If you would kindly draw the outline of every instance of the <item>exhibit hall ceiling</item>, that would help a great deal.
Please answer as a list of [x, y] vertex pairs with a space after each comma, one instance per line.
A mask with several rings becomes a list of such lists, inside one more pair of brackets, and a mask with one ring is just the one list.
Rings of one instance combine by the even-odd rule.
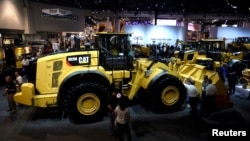
[[32, 1], [46, 3], [52, 5], [59, 5], [61, 6], [77, 8], [91, 10], [96, 13], [101, 13], [107, 11], [114, 13], [129, 13], [132, 17], [140, 16], [141, 13], [146, 14], [150, 14], [150, 16], [154, 15], [160, 18], [165, 18], [171, 16], [182, 15], [180, 16], [197, 15], [202, 15], [196, 19], [209, 19], [214, 20], [214, 17], [218, 17], [221, 19], [232, 17], [231, 18], [232, 21], [236, 21], [241, 19], [248, 20], [250, 19], [250, 2], [247, 0], [29, 0]]
[[217, 1], [211, 0], [30, 0], [33, 1], [42, 2], [50, 4], [60, 5], [68, 7], [72, 7], [100, 11], [104, 10], [117, 11], [115, 12], [124, 11], [144, 11], [148, 12], [152, 11], [160, 14], [179, 13], [212, 13], [221, 14], [225, 13], [230, 14], [250, 14], [250, 2], [246, 0], [215, 0]]

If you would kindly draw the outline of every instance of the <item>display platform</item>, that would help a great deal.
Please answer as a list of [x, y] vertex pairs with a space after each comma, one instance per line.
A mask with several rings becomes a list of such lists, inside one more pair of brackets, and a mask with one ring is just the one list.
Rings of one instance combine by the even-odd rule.
[[250, 99], [250, 88], [245, 89], [241, 87], [243, 86], [242, 85], [238, 85], [234, 88], [236, 89], [234, 90], [238, 92], [236, 93], [239, 97], [243, 98]]

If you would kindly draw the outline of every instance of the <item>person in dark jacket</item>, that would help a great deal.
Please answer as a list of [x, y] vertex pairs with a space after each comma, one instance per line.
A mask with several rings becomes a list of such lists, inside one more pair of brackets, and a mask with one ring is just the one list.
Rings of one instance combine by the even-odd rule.
[[12, 80], [11, 75], [10, 77], [9, 75], [5, 77], [6, 85], [4, 91], [4, 95], [7, 96], [8, 102], [8, 106], [9, 108], [5, 111], [10, 112], [11, 112], [15, 113], [16, 111], [16, 105], [14, 101], [14, 97], [13, 99], [15, 92], [16, 94], [16, 85]]
[[238, 82], [238, 78], [236, 72], [232, 70], [233, 71], [228, 71], [227, 76], [228, 83], [229, 87], [229, 95], [236, 93], [235, 92], [235, 87]]
[[118, 103], [121, 96], [120, 92], [119, 94], [117, 90], [113, 90], [111, 94], [108, 98], [108, 114], [110, 119], [109, 132], [110, 136], [115, 137], [118, 135], [117, 130], [116, 132], [114, 122], [115, 120], [115, 116], [114, 111]]

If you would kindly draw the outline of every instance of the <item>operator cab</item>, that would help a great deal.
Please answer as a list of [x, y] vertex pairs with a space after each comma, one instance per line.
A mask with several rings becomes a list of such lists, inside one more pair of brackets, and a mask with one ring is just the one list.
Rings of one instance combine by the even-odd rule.
[[130, 38], [131, 34], [125, 33], [97, 33], [96, 38], [95, 37], [97, 45], [100, 50], [100, 55], [99, 63], [107, 70], [118, 70], [131, 69], [133, 65], [133, 61], [134, 53], [132, 49], [132, 47], [130, 43]]

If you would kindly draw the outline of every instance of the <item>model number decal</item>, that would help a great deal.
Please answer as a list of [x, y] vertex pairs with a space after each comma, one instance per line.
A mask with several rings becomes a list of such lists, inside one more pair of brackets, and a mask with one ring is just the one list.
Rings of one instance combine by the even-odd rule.
[[67, 56], [67, 64], [72, 66], [81, 65], [89, 65], [91, 61], [91, 59], [90, 54], [86, 54], [88, 55], [81, 55], [71, 56]]

